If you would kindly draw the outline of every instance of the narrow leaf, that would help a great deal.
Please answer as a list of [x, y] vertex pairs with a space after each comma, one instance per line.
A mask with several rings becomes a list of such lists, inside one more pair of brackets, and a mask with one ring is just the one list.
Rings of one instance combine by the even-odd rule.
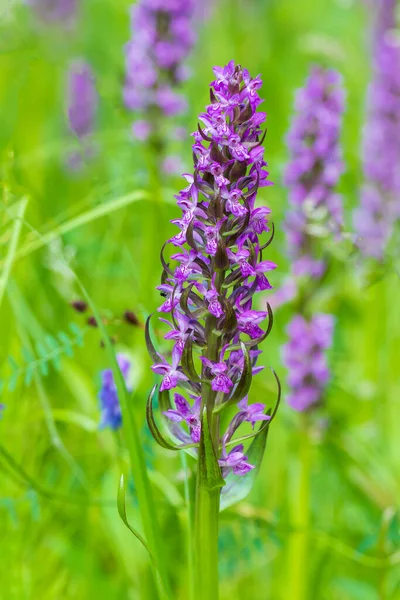
[[15, 359], [10, 355], [7, 358], [8, 361], [13, 371], [17, 371], [19, 370], [19, 366]]
[[193, 341], [189, 335], [185, 343], [182, 354], [181, 359], [181, 364], [184, 372], [191, 381], [201, 382], [202, 380], [199, 376], [196, 370], [193, 359]]
[[231, 303], [223, 295], [219, 295], [218, 299], [222, 304], [225, 316], [223, 323], [223, 331], [226, 333], [230, 333], [236, 329], [237, 325], [237, 321], [236, 314]]
[[154, 418], [152, 402], [153, 402], [153, 398], [158, 386], [154, 385], [152, 390], [148, 398], [146, 409], [146, 418], [150, 431], [152, 435], [155, 440], [160, 446], [169, 450], [175, 451], [183, 449], [187, 445], [177, 445], [173, 444], [164, 438], [159, 429], [156, 423]]
[[163, 361], [162, 357], [159, 354], [156, 350], [152, 342], [150, 334], [150, 320], [152, 315], [149, 315], [149, 316], [146, 321], [145, 328], [145, 337], [146, 345], [148, 352], [152, 359], [154, 363], [162, 363]]
[[164, 249], [167, 243], [168, 242], [164, 243], [160, 252], [160, 260], [164, 269], [168, 274], [169, 275], [173, 277], [174, 275], [174, 273], [169, 266], [169, 263], [166, 263], [166, 262], [163, 255]]
[[125, 498], [126, 496], [126, 487], [125, 474], [121, 473], [120, 479], [118, 488], [117, 501], [118, 512], [120, 517], [126, 526], [131, 532], [139, 541], [146, 550], [154, 564], [155, 564], [154, 558], [144, 538], [135, 528], [131, 526], [127, 519]]
[[67, 336], [65, 332], [61, 331], [57, 333], [57, 335], [59, 339], [64, 345], [64, 350], [67, 355], [67, 356], [71, 357], [73, 356], [73, 352], [72, 345], [70, 338]]
[[221, 488], [226, 484], [222, 477], [220, 468], [210, 433], [209, 423], [209, 419], [206, 408], [205, 410], [204, 408], [201, 420], [201, 434], [199, 450], [199, 484], [209, 489]]

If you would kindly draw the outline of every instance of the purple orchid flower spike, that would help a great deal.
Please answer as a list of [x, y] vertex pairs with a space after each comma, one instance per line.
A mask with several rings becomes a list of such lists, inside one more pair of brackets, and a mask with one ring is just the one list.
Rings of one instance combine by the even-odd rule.
[[363, 256], [382, 260], [388, 245], [392, 238], [395, 226], [400, 221], [400, 178], [398, 166], [400, 159], [400, 46], [394, 34], [398, 27], [398, 6], [396, 0], [383, 0], [376, 3], [372, 64], [373, 68], [373, 76], [368, 89], [366, 121], [363, 132], [363, 168], [365, 180], [360, 192], [360, 204], [354, 212], [353, 221], [357, 236], [356, 242]]
[[340, 140], [342, 121], [345, 104], [345, 95], [342, 78], [338, 72], [320, 67], [314, 67], [304, 87], [297, 92], [295, 104], [296, 114], [287, 137], [287, 143], [292, 157], [285, 171], [285, 182], [288, 188], [290, 208], [285, 218], [285, 229], [288, 245], [289, 254], [292, 260], [292, 274], [294, 278], [301, 276], [321, 278], [326, 269], [325, 261], [320, 257], [323, 253], [316, 232], [325, 239], [339, 236], [343, 222], [342, 200], [336, 189], [340, 177], [344, 170]]
[[78, 171], [84, 165], [84, 161], [93, 157], [96, 153], [97, 149], [94, 143], [91, 139], [95, 124], [98, 102], [98, 94], [96, 88], [94, 74], [89, 64], [85, 61], [81, 59], [75, 61], [69, 66], [67, 74], [67, 104], [66, 108], [67, 118], [67, 123], [70, 130], [76, 137], [79, 142], [79, 146], [77, 150], [72, 151], [66, 158], [66, 165], [72, 171]]
[[191, 407], [186, 399], [181, 395], [175, 392], [174, 398], [176, 409], [170, 409], [162, 413], [169, 419], [177, 423], [184, 421], [188, 425], [191, 439], [196, 443], [200, 442], [201, 424], [200, 419], [201, 397], [199, 396], [195, 397], [193, 406]]
[[[271, 287], [266, 275], [277, 267], [266, 255], [272, 239], [269, 222], [270, 208], [257, 205], [259, 188], [271, 185], [264, 155], [262, 126], [267, 114], [256, 111], [262, 101], [259, 95], [261, 77], [252, 78], [245, 69], [231, 61], [226, 67], [215, 67], [209, 104], [200, 116], [197, 131], [193, 133], [193, 173], [184, 175], [185, 187], [175, 198], [182, 214], [172, 222], [179, 231], [164, 244], [161, 260], [163, 269], [159, 290], [164, 299], [159, 311], [169, 313], [167, 340], [173, 340], [172, 360], [159, 354], [151, 340], [148, 321], [146, 325], [146, 343], [153, 362], [153, 371], [163, 376], [159, 403], [170, 422], [168, 428], [172, 439], [165, 438], [157, 426], [153, 411], [154, 387], [147, 404], [147, 421], [153, 437], [162, 447], [189, 452], [197, 458], [195, 523], [196, 573], [202, 600], [214, 597], [217, 586], [218, 518], [220, 503], [226, 507], [251, 490], [252, 476], [240, 485], [235, 476], [244, 477], [261, 463], [270, 421], [263, 404], [247, 402], [253, 377], [261, 371], [259, 345], [267, 338], [272, 326], [272, 311], [267, 303], [260, 309], [256, 298], [258, 293]], [[248, 454], [233, 436], [245, 422], [252, 424], [254, 431], [245, 437], [250, 437]], [[176, 387], [185, 390], [185, 395], [175, 394], [175, 407], [171, 407], [167, 391]], [[237, 406], [226, 430], [224, 415]], [[178, 264], [172, 267], [167, 255]], [[235, 447], [228, 453], [226, 447], [231, 444]], [[186, 394], [195, 399], [192, 405]], [[257, 421], [266, 426], [254, 427]], [[227, 482], [222, 478], [232, 475]]]
[[289, 342], [283, 347], [283, 355], [284, 361], [289, 371], [288, 382], [291, 388], [291, 392], [288, 397], [288, 402], [296, 411], [305, 411], [320, 402], [325, 387], [330, 377], [330, 373], [325, 355], [325, 351], [331, 346], [334, 322], [333, 315], [317, 314], [309, 321], [299, 315], [295, 316], [288, 326]]
[[312, 71], [304, 88], [298, 91], [295, 104], [296, 114], [287, 138], [288, 145], [292, 158], [286, 170], [285, 181], [289, 191], [290, 209], [286, 217], [285, 226], [292, 264], [290, 281], [286, 283], [286, 294], [280, 294], [279, 302], [295, 297], [300, 286], [297, 278], [301, 277], [305, 284], [311, 284], [311, 292], [305, 293], [306, 301], [301, 301], [301, 312], [293, 318], [287, 329], [289, 341], [283, 349], [283, 357], [288, 370], [288, 382], [291, 389], [287, 402], [295, 409], [301, 411], [312, 408], [319, 403], [323, 396], [324, 389], [329, 379], [329, 372], [325, 352], [332, 341], [333, 315], [310, 315], [310, 300], [321, 279], [328, 271], [328, 254], [319, 240], [336, 239], [340, 237], [343, 220], [342, 200], [335, 188], [344, 169], [340, 139], [345, 97], [341, 75], [337, 72], [316, 66]]
[[[162, 254], [163, 273], [159, 290], [164, 300], [157, 311], [171, 315], [160, 320], [169, 327], [164, 339], [173, 341], [172, 360], [159, 354], [153, 345], [148, 327], [146, 341], [153, 360], [152, 371], [162, 376], [161, 401], [168, 409], [163, 413], [170, 421], [171, 436], [184, 444], [190, 439], [199, 445], [194, 451], [202, 462], [203, 436], [210, 435], [216, 461], [220, 459], [221, 472], [244, 475], [252, 469], [241, 446], [237, 446], [227, 454], [224, 447], [243, 423], [251, 423], [256, 437], [267, 428], [255, 427], [257, 422], [269, 424], [265, 404], [249, 402], [247, 398], [252, 380], [263, 368], [258, 362], [261, 355], [259, 344], [267, 337], [272, 325], [272, 315], [269, 305], [260, 310], [254, 299], [256, 294], [271, 288], [267, 277], [277, 266], [265, 254], [271, 241], [268, 206], [256, 206], [258, 188], [271, 185], [264, 155], [262, 125], [266, 119], [266, 113], [256, 111], [261, 102], [260, 93], [261, 77], [251, 78], [248, 72], [232, 61], [227, 66], [214, 68], [215, 79], [211, 84], [210, 103], [199, 117], [200, 124], [193, 134], [193, 172], [184, 174], [185, 186], [175, 197], [182, 214], [171, 222], [180, 230], [166, 242]], [[222, 429], [219, 414], [229, 406], [237, 409], [226, 429]], [[165, 447], [169, 445], [151, 419], [153, 409], [149, 406], [149, 426], [155, 438]], [[175, 407], [167, 406], [167, 391], [176, 388], [185, 390], [185, 395], [175, 394]], [[145, 74], [151, 81], [152, 71], [149, 64]], [[190, 438], [184, 428], [189, 426]]]
[[70, 67], [68, 74], [68, 105], [67, 109], [69, 126], [72, 132], [81, 139], [87, 136], [93, 131], [94, 121], [97, 105], [98, 98], [95, 86], [93, 73], [91, 67], [82, 60], [74, 62]]
[[131, 7], [131, 38], [125, 47], [125, 69], [126, 73], [123, 91], [123, 98], [126, 108], [134, 113], [138, 119], [132, 127], [132, 133], [139, 141], [148, 140], [154, 154], [158, 159], [159, 168], [170, 165], [175, 157], [166, 155], [167, 149], [163, 130], [171, 118], [186, 113], [187, 101], [179, 89], [182, 82], [191, 73], [184, 64], [195, 42], [194, 20], [197, 0], [178, 0], [168, 1], [140, 0]]
[[241, 476], [245, 475], [250, 471], [255, 468], [254, 465], [248, 463], [247, 455], [246, 457], [243, 452], [244, 446], [241, 444], [236, 446], [227, 454], [225, 449], [223, 449], [223, 458], [218, 461], [219, 464], [222, 468], [222, 474], [225, 478], [231, 470], [235, 475], [239, 475]]

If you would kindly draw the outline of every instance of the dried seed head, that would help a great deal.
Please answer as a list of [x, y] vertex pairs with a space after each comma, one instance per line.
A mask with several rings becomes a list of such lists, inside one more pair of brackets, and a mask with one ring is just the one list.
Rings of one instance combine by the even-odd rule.
[[124, 313], [123, 317], [125, 322], [129, 324], [134, 326], [138, 326], [139, 325], [139, 321], [136, 315], [133, 311], [128, 310]]
[[82, 313], [86, 312], [86, 311], [88, 308], [88, 304], [83, 300], [76, 300], [70, 303], [71, 307], [75, 309], [77, 312]]
[[98, 325], [97, 321], [94, 316], [89, 316], [87, 320], [87, 324], [92, 327], [98, 327]]

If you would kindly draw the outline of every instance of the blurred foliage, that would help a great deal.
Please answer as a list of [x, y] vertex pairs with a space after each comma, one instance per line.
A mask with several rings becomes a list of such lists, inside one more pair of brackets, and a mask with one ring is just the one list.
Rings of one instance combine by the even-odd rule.
[[[99, 371], [108, 365], [98, 328], [87, 326], [88, 314], [76, 314], [68, 304], [79, 296], [72, 270], [80, 277], [118, 348], [130, 355], [134, 365], [135, 413], [163, 527], [177, 599], [188, 598], [188, 571], [185, 545], [188, 517], [183, 482], [186, 466], [178, 456], [154, 447], [144, 420], [146, 398], [154, 382], [145, 348], [142, 323], [158, 304], [159, 248], [175, 228], [168, 222], [178, 214], [172, 197], [182, 185], [180, 178], [148, 175], [152, 157], [130, 138], [131, 117], [122, 106], [123, 47], [129, 36], [128, 0], [80, 0], [76, 27], [46, 26], [20, 1], [0, 3], [0, 356], [1, 402], [6, 405], [0, 424], [0, 597], [8, 600], [103, 599], [139, 600], [156, 598], [147, 552], [129, 532], [119, 517], [116, 502], [118, 483], [127, 455], [121, 434], [98, 429]], [[270, 433], [266, 455], [254, 489], [247, 501], [221, 513], [221, 598], [367, 600], [400, 599], [399, 453], [400, 388], [398, 350], [400, 344], [399, 277], [393, 269], [366, 264], [344, 250], [337, 258], [329, 284], [316, 295], [315, 308], [334, 312], [338, 321], [330, 360], [334, 376], [321, 409], [308, 418], [294, 413], [284, 403]], [[343, 138], [347, 170], [340, 183], [349, 228], [361, 181], [360, 149], [366, 88], [370, 75], [369, 16], [366, 4], [353, 0], [213, 0], [210, 17], [199, 27], [199, 39], [191, 60], [192, 78], [184, 85], [191, 109], [180, 121], [190, 132], [195, 129], [197, 116], [207, 102], [212, 66], [235, 59], [255, 74], [262, 73], [268, 122], [266, 153], [275, 187], [262, 189], [259, 200], [272, 208], [277, 234], [268, 257], [280, 265], [272, 283], [278, 288], [288, 270], [282, 221], [288, 203], [281, 179], [287, 156], [284, 138], [291, 116], [294, 90], [302, 84], [312, 62], [331, 66], [343, 72], [348, 96]], [[66, 169], [67, 156], [78, 147], [65, 121], [65, 76], [68, 63], [79, 56], [91, 61], [101, 100], [94, 140], [96, 152], [77, 173]], [[291, 306], [277, 310], [273, 332], [264, 345], [264, 361], [284, 376], [280, 355]], [[274, 405], [274, 376], [268, 371], [253, 384], [252, 399]], [[126, 491], [127, 520], [141, 531], [133, 481]], [[190, 171], [190, 137], [177, 148]], [[138, 315], [141, 326], [131, 327], [121, 317], [128, 308]]]

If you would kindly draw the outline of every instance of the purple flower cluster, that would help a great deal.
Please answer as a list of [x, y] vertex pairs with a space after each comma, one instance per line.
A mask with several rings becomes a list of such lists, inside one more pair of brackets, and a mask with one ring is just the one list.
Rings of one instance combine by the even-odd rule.
[[290, 339], [283, 349], [283, 359], [289, 371], [288, 382], [291, 388], [291, 392], [288, 398], [288, 404], [297, 411], [304, 411], [315, 405], [321, 400], [324, 389], [330, 377], [325, 352], [332, 344], [334, 320], [333, 316], [328, 314], [315, 314], [309, 321], [302, 316], [296, 315], [288, 326], [287, 331]]
[[[100, 427], [102, 428], [109, 427], [114, 430], [118, 429], [122, 423], [122, 415], [117, 392], [117, 388], [114, 379], [113, 373], [111, 369], [107, 369], [101, 372], [102, 385], [99, 393], [99, 397], [101, 412], [101, 418]], [[118, 364], [125, 381], [127, 383], [131, 367], [131, 364], [128, 358], [121, 354], [117, 354], [117, 360]]]
[[[319, 67], [314, 67], [304, 88], [297, 93], [295, 106], [297, 114], [288, 135], [288, 145], [292, 155], [291, 161], [286, 170], [285, 182], [289, 189], [289, 199], [291, 207], [286, 217], [285, 227], [292, 261], [292, 273], [294, 277], [303, 276], [318, 282], [325, 273], [326, 264], [320, 253], [321, 249], [317, 239], [339, 234], [342, 224], [342, 201], [335, 189], [344, 167], [339, 141], [345, 97], [341, 77], [337, 72]], [[299, 314], [294, 317], [288, 328], [290, 341], [284, 348], [284, 360], [289, 372], [288, 381], [291, 391], [288, 401], [295, 410], [302, 411], [316, 404], [321, 398], [324, 387], [330, 378], [324, 351], [330, 346], [334, 319], [331, 315], [316, 314], [310, 320]], [[290, 279], [284, 287], [277, 301], [293, 298], [297, 292], [297, 283]]]
[[[84, 156], [87, 158], [91, 156], [94, 150], [92, 144], [87, 143], [93, 131], [98, 102], [98, 96], [95, 84], [94, 76], [90, 65], [82, 60], [74, 62], [70, 67], [67, 74], [67, 110], [68, 126], [71, 131], [78, 139], [81, 144], [85, 146], [83, 149]], [[68, 159], [69, 166], [73, 169], [79, 168], [83, 163], [82, 148], [81, 150], [72, 153]]]
[[136, 138], [142, 141], [157, 133], [157, 115], [168, 117], [183, 113], [187, 106], [185, 98], [175, 90], [188, 75], [184, 62], [194, 43], [195, 37], [192, 23], [195, 7], [195, 0], [141, 0], [132, 7], [132, 37], [125, 49], [126, 61], [126, 77], [123, 94], [126, 107], [131, 110], [142, 114], [142, 118], [133, 124], [133, 133]]
[[396, 23], [396, 0], [381, 0], [378, 4], [373, 63], [374, 69], [373, 79], [369, 87], [367, 107], [367, 119], [364, 129], [363, 165], [365, 182], [361, 190], [360, 206], [354, 211], [354, 224], [357, 235], [357, 243], [364, 255], [376, 258], [382, 258], [393, 231], [393, 225], [400, 216], [400, 173], [398, 167], [400, 160], [400, 47], [399, 40], [392, 34]]
[[286, 217], [286, 229], [290, 253], [294, 261], [293, 266], [294, 275], [309, 275], [313, 277], [320, 277], [324, 269], [324, 263], [314, 256], [315, 251], [314, 236], [319, 236], [338, 231], [342, 223], [342, 199], [335, 191], [335, 187], [344, 168], [339, 141], [344, 107], [344, 91], [341, 77], [337, 72], [319, 67], [314, 67], [304, 87], [297, 92], [295, 107], [297, 113], [287, 138], [291, 159], [285, 174], [285, 182], [289, 189], [289, 199], [291, 207]]
[[[162, 252], [163, 274], [159, 288], [164, 300], [158, 312], [170, 314], [168, 319], [160, 319], [170, 327], [165, 338], [174, 342], [170, 361], [157, 353], [148, 338], [149, 349], [156, 362], [151, 369], [162, 376], [160, 391], [173, 390], [178, 387], [186, 392], [186, 398], [179, 393], [174, 393], [174, 404], [164, 413], [172, 424], [171, 433], [185, 443], [198, 444], [201, 433], [201, 416], [206, 410], [212, 427], [218, 430], [218, 439], [213, 441], [220, 449], [220, 464], [224, 475], [229, 471], [242, 476], [254, 467], [248, 463], [242, 445], [237, 445], [228, 454], [227, 447], [233, 444], [233, 435], [241, 424], [268, 421], [264, 404], [248, 404], [247, 397], [252, 377], [264, 368], [256, 365], [260, 352], [258, 346], [268, 335], [272, 322], [271, 310], [257, 310], [253, 304], [253, 294], [272, 288], [266, 274], [277, 267], [273, 262], [263, 259], [263, 253], [273, 237], [263, 242], [259, 239], [269, 230], [267, 218], [271, 210], [265, 206], [255, 206], [258, 188], [270, 185], [264, 153], [261, 125], [266, 120], [266, 113], [256, 111], [262, 101], [258, 93], [262, 83], [260, 77], [252, 78], [247, 71], [231, 61], [226, 67], [214, 67], [215, 80], [211, 85], [211, 102], [200, 116], [201, 124], [193, 135], [194, 174], [184, 174], [187, 185], [176, 197], [183, 216], [173, 221], [180, 231], [167, 242], [174, 248], [171, 258], [178, 264], [173, 268], [165, 260]], [[237, 412], [224, 434], [219, 433], [219, 413], [230, 405], [237, 405]], [[186, 423], [190, 432], [176, 429], [175, 423]], [[263, 328], [263, 322], [268, 318], [267, 328]]]

